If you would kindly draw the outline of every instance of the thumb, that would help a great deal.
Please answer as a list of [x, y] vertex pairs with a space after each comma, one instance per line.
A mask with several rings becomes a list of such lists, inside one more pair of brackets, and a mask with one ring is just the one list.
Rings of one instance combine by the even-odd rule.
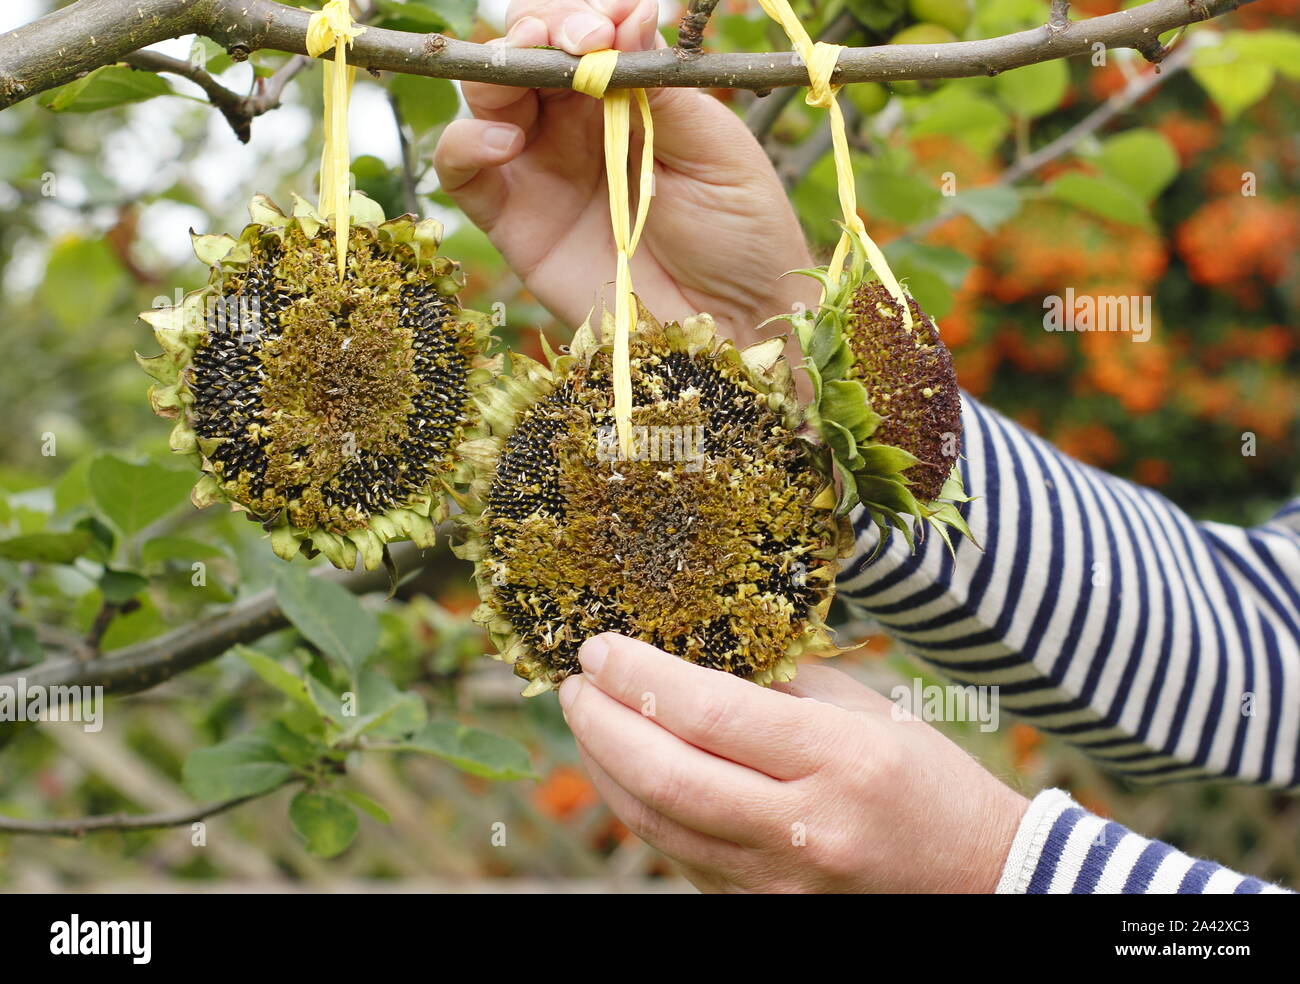
[[444, 129], [433, 155], [433, 163], [442, 187], [476, 226], [487, 232], [496, 223], [506, 203], [505, 181], [499, 167], [515, 160], [522, 152], [526, 142], [523, 130], [511, 123], [467, 118], [453, 121]]

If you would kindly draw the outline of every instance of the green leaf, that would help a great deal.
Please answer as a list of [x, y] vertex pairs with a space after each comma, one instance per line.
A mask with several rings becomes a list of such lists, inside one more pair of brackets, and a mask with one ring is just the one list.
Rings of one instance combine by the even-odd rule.
[[133, 598], [148, 586], [148, 579], [136, 573], [105, 568], [99, 580], [99, 586], [105, 602], [109, 604], [121, 605]]
[[726, 41], [726, 50], [744, 52], [758, 50], [766, 50], [766, 34], [768, 23], [765, 18], [760, 18], [739, 13], [725, 13], [718, 9], [710, 23], [717, 36]]
[[268, 792], [288, 780], [293, 774], [293, 768], [283, 760], [273, 745], [264, 738], [252, 734], [239, 736], [214, 746], [195, 750], [187, 759], [183, 768], [183, 783], [189, 794], [202, 801], [218, 801]]
[[188, 565], [196, 561], [220, 558], [226, 556], [219, 547], [189, 538], [169, 536], [161, 536], [146, 541], [141, 548], [141, 560], [147, 567], [165, 564], [169, 560], [182, 562]]
[[356, 188], [380, 205], [386, 215], [395, 216], [406, 211], [401, 177], [398, 171], [390, 168], [380, 159], [371, 155], [362, 155], [352, 160], [351, 169], [356, 181]]
[[1248, 41], [1243, 46], [1242, 37], [1237, 31], [1225, 37], [1219, 46], [1198, 48], [1193, 57], [1190, 71], [1193, 77], [1206, 91], [1227, 121], [1235, 120], [1241, 113], [1264, 97], [1272, 86], [1275, 72], [1268, 49], [1260, 46], [1253, 49]]
[[1266, 29], [1246, 32], [1236, 32], [1230, 36], [1230, 43], [1245, 57], [1270, 66], [1278, 72], [1292, 79], [1300, 78], [1300, 33], [1276, 29]]
[[297, 794], [290, 804], [289, 817], [294, 830], [303, 838], [310, 853], [322, 858], [332, 858], [342, 853], [354, 841], [360, 825], [355, 810], [346, 802], [337, 796], [329, 794], [303, 791]]
[[1048, 192], [1059, 200], [1067, 202], [1105, 218], [1132, 225], [1147, 227], [1151, 226], [1151, 218], [1145, 202], [1126, 185], [1108, 177], [1094, 176], [1070, 171], [1048, 185]]
[[214, 76], [223, 72], [234, 64], [226, 49], [216, 42], [206, 37], [196, 37], [191, 47], [189, 61], [200, 69]]
[[101, 641], [100, 650], [108, 651], [140, 642], [158, 636], [171, 627], [164, 619], [148, 594], [139, 597], [140, 607], [128, 614], [118, 616], [112, 620]]
[[974, 37], [986, 38], [999, 36], [1028, 28], [1040, 27], [1048, 20], [1049, 6], [1046, 0], [981, 0], [975, 4]]
[[1065, 97], [1069, 86], [1069, 76], [1067, 64], [1062, 60], [1053, 60], [1026, 66], [999, 74], [994, 81], [995, 92], [1003, 104], [1020, 117], [1030, 119], [1044, 115], [1057, 108]]
[[66, 236], [53, 245], [39, 293], [42, 304], [65, 329], [79, 329], [95, 324], [106, 316], [124, 282], [121, 268], [105, 241]]
[[290, 703], [281, 712], [275, 720], [296, 735], [311, 742], [313, 746], [320, 749], [322, 755], [330, 751], [324, 742], [329, 729], [315, 706], [308, 707], [297, 703]]
[[449, 32], [464, 39], [472, 30], [477, 8], [476, 0], [385, 0], [378, 0], [379, 17], [376, 24], [385, 28], [422, 33], [435, 32]]
[[904, 282], [908, 291], [927, 314], [933, 318], [942, 318], [951, 311], [955, 303], [954, 292], [935, 271], [925, 267], [913, 267], [906, 263], [893, 264], [895, 274]]
[[459, 100], [455, 87], [449, 80], [404, 74], [398, 74], [389, 85], [390, 91], [396, 99], [402, 116], [419, 137], [434, 127], [455, 117], [459, 108]]
[[913, 174], [903, 174], [880, 168], [867, 167], [861, 170], [857, 184], [860, 203], [867, 214], [882, 217], [904, 225], [911, 225], [934, 214], [942, 197], [939, 191], [929, 182]]
[[282, 611], [306, 639], [345, 668], [355, 678], [373, 654], [379, 639], [380, 629], [377, 619], [348, 591], [334, 582], [307, 574], [305, 568], [289, 565], [280, 570], [275, 581], [275, 594]]
[[38, 98], [39, 104], [56, 112], [93, 112], [125, 104], [147, 100], [157, 96], [174, 94], [172, 87], [165, 79], [155, 73], [137, 70], [121, 65], [111, 65], [99, 68], [85, 76], [61, 87], [41, 94]]
[[907, 9], [906, 0], [847, 0], [846, 6], [860, 23], [878, 32], [883, 32], [900, 19]]
[[842, 230], [831, 220], [841, 214], [836, 189], [835, 165], [832, 155], [828, 152], [813, 165], [791, 191], [791, 201], [804, 226], [818, 243], [834, 243], [839, 237]]
[[971, 264], [970, 259], [953, 249], [902, 240], [896, 240], [884, 249], [895, 275], [905, 281], [908, 289], [925, 312], [932, 318], [941, 318], [950, 311], [954, 303], [953, 294], [963, 283]]
[[435, 721], [429, 723], [418, 733], [396, 748], [433, 755], [470, 774], [490, 779], [511, 780], [536, 777], [531, 767], [527, 751], [513, 739], [450, 721]]
[[273, 746], [277, 753], [285, 762], [298, 767], [303, 767], [316, 762], [329, 754], [329, 749], [290, 728], [279, 718], [258, 727], [253, 734], [263, 739]]
[[349, 789], [340, 789], [338, 794], [359, 809], [366, 813], [379, 822], [386, 824], [391, 823], [391, 816], [381, 804], [359, 792]]
[[130, 536], [189, 500], [187, 494], [194, 481], [191, 473], [174, 470], [150, 463], [134, 464], [112, 455], [101, 455], [92, 463], [88, 477], [91, 493], [98, 507], [125, 535]]
[[965, 89], [949, 87], [927, 97], [909, 101], [909, 110], [917, 115], [910, 133], [915, 136], [934, 134], [949, 135], [961, 141], [980, 153], [991, 153], [1006, 135], [1010, 127], [1010, 121], [1006, 113], [992, 100]]
[[286, 669], [270, 657], [258, 651], [243, 645], [238, 645], [231, 649], [233, 653], [246, 662], [261, 679], [297, 703], [314, 710], [316, 706], [309, 693], [304, 679]]
[[1161, 133], [1148, 129], [1135, 129], [1117, 135], [1105, 141], [1095, 162], [1105, 173], [1126, 185], [1145, 201], [1155, 198], [1177, 175], [1179, 168], [1178, 154], [1168, 139]]
[[971, 189], [953, 196], [949, 204], [953, 209], [969, 216], [986, 231], [992, 231], [1016, 214], [1020, 207], [1021, 201], [1020, 195], [1015, 189], [1001, 186], [990, 186]]
[[35, 533], [14, 537], [0, 542], [0, 558], [22, 561], [34, 561], [44, 563], [69, 564], [87, 552], [97, 542], [88, 530], [74, 530], [70, 532], [54, 533]]
[[38, 640], [33, 627], [0, 619], [0, 669], [7, 670], [35, 665], [44, 659], [44, 649]]
[[313, 674], [308, 673], [305, 679], [315, 710], [321, 719], [338, 731], [348, 719], [344, 714], [344, 701], [342, 695], [336, 693]]
[[101, 563], [107, 563], [112, 555], [116, 537], [112, 530], [95, 516], [85, 516], [74, 524], [73, 530], [89, 533], [92, 538], [92, 545], [86, 552], [86, 556]]
[[54, 485], [55, 512], [61, 514], [66, 513], [83, 504], [89, 497], [89, 490], [87, 484], [87, 477], [92, 458], [88, 456], [80, 456], [76, 463], [65, 470]]
[[373, 671], [366, 671], [361, 676], [356, 693], [356, 717], [344, 718], [345, 728], [337, 741], [348, 742], [363, 734], [373, 734], [378, 737], [399, 738], [412, 734], [426, 724], [427, 714], [424, 702], [417, 694], [401, 691], [387, 678]]

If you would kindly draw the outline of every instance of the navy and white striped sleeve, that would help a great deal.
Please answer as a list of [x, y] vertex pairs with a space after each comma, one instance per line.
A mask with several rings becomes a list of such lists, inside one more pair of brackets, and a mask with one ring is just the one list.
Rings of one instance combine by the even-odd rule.
[[1000, 894], [1287, 894], [1286, 890], [1257, 878], [1241, 874], [1213, 862], [1194, 858], [1163, 842], [1147, 839], [1112, 821], [1089, 814], [1060, 789], [1045, 790], [1033, 800], [1017, 832], [996, 890]]
[[900, 535], [890, 534], [881, 546], [874, 525], [859, 515], [857, 550], [839, 577], [839, 593], [852, 607], [872, 617], [916, 654], [962, 684], [997, 687], [1001, 707], [1081, 748], [1108, 769], [1140, 782], [1226, 777], [1283, 788], [1300, 786], [1300, 500], [1266, 524], [1250, 529], [1194, 521], [1160, 495], [1081, 464], [967, 396], [963, 404], [963, 477], [971, 501], [962, 508], [978, 544], [955, 540], [955, 555], [931, 535], [913, 553]]

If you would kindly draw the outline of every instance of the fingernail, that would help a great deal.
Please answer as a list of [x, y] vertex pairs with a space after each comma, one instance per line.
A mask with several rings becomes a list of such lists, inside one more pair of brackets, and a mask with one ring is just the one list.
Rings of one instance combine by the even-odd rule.
[[643, 50], [649, 50], [654, 48], [659, 22], [659, 5], [655, 3], [642, 21], [640, 31]]
[[604, 28], [608, 24], [608, 20], [593, 13], [579, 11], [566, 19], [560, 29], [558, 38], [561, 47], [573, 54], [581, 54], [594, 49], [594, 42], [589, 41], [593, 35]]
[[536, 23], [542, 23], [544, 28], [544, 23], [537, 18], [529, 16], [526, 16], [517, 21], [507, 32], [505, 40], [508, 45], [516, 44], [526, 31], [532, 30], [532, 25]]
[[584, 642], [579, 651], [579, 660], [585, 673], [590, 673], [594, 675], [598, 675], [606, 660], [609, 650], [608, 643], [598, 635]]
[[568, 677], [562, 682], [558, 692], [559, 701], [562, 709], [566, 714], [576, 698], [578, 692], [583, 684], [582, 675], [573, 675]]
[[499, 151], [505, 151], [509, 149], [516, 138], [518, 131], [516, 127], [505, 124], [496, 124], [486, 128], [483, 135], [483, 141], [489, 148]]
[[608, 16], [615, 5], [620, 0], [591, 0], [591, 5], [599, 12]]

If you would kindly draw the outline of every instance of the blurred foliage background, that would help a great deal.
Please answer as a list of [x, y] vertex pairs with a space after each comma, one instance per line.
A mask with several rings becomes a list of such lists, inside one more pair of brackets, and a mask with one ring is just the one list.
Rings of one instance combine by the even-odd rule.
[[[1033, 66], [993, 78], [847, 87], [864, 218], [952, 347], [963, 387], [1080, 458], [1160, 490], [1198, 517], [1257, 523], [1295, 492], [1300, 412], [1300, 90], [1295, 22], [1300, 0], [1261, 0], [1178, 39], [1198, 46], [1189, 68], [1151, 83], [1151, 66], [1133, 52]], [[250, 792], [265, 796], [207, 821], [200, 847], [191, 827], [66, 839], [0, 835], [0, 888], [14, 889], [435, 887], [681, 889], [670, 866], [629, 834], [595, 798], [552, 697], [523, 702], [507, 669], [484, 657], [467, 567], [443, 549], [394, 599], [305, 596], [294, 626], [139, 694], [110, 700], [100, 733], [65, 724], [0, 724], [0, 815], [32, 819], [165, 811]], [[252, 524], [184, 501], [191, 479], [167, 455], [167, 426], [150, 413], [132, 351], [155, 351], [138, 311], [174, 300], [206, 279], [189, 252], [189, 232], [238, 231], [253, 192], [311, 194], [320, 143], [319, 74], [303, 71], [243, 145], [188, 81], [119, 68], [0, 113], [0, 315], [10, 347], [0, 365], [0, 675], [79, 651], [135, 646], [271, 588], [282, 600], [314, 589], [286, 576]], [[959, 722], [941, 727], [1023, 791], [1062, 784], [1090, 808], [1188, 850], [1264, 877], [1300, 883], [1300, 804], [1278, 793], [1221, 784], [1138, 789], [1104, 775], [1072, 749], [1007, 719], [995, 734]], [[535, 354], [537, 329], [566, 337], [438, 191], [428, 158], [442, 126], [461, 110], [453, 82], [361, 75], [353, 104], [356, 183], [394, 215], [412, 206], [447, 223], [446, 251], [468, 272], [467, 306], [505, 312], [504, 341]], [[796, 6], [809, 25], [849, 44], [987, 37], [1044, 23], [1043, 0], [808, 0]], [[717, 92], [760, 133], [814, 243], [829, 248], [838, 211], [824, 115], [796, 98]], [[1123, 333], [1045, 333], [1044, 297], [1075, 293], [1154, 297], [1154, 332], [1140, 345]], [[486, 40], [502, 10], [466, 0], [382, 0], [375, 23]], [[868, 624], [845, 621], [841, 636], [863, 644], [837, 663], [883, 690], [924, 673]], [[781, 50], [788, 45], [750, 2], [723, 0], [705, 37], [714, 50]], [[212, 43], [187, 37], [158, 47], [196, 60], [237, 93], [266, 82], [287, 58], [262, 52], [237, 65]], [[350, 685], [384, 712], [347, 735], [319, 708]], [[364, 640], [365, 658], [330, 651], [331, 629]], [[1118, 10], [1117, 0], [1075, 2], [1075, 18]], [[5, 30], [59, 5], [30, 0]], [[671, 42], [677, 11], [665, 8], [665, 32]]]

